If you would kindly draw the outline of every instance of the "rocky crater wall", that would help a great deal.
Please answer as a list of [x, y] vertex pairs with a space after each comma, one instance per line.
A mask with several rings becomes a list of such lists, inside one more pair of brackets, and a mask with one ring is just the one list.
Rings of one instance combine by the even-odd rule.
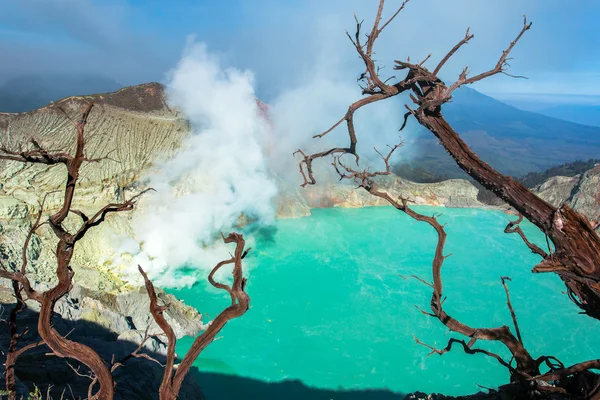
[[[160, 84], [152, 83], [123, 89], [114, 93], [81, 97], [70, 97], [33, 112], [14, 114], [0, 113], [0, 142], [11, 149], [27, 146], [32, 137], [48, 150], [73, 152], [75, 131], [70, 118], [77, 118], [84, 103], [91, 101], [95, 103], [86, 128], [86, 155], [90, 158], [103, 158], [100, 162], [87, 163], [82, 168], [73, 207], [91, 215], [105, 204], [130, 198], [146, 188], [143, 177], [163, 160], [171, 158], [184, 148], [186, 139], [190, 134], [189, 126], [181, 114], [167, 105], [164, 89]], [[0, 253], [7, 263], [19, 259], [22, 245], [44, 194], [50, 193], [46, 201], [44, 214], [49, 214], [59, 208], [65, 177], [64, 167], [23, 164], [18, 162], [0, 161]], [[122, 238], [134, 236], [132, 221], [135, 216], [152, 211], [145, 208], [143, 199], [132, 212], [110, 215], [104, 224], [91, 230], [78, 245], [72, 261], [76, 282], [90, 289], [116, 293], [127, 286], [110, 262]], [[357, 207], [387, 205], [382, 200], [371, 196], [349, 184], [325, 184], [301, 189], [293, 183], [284, 182], [273, 173], [273, 179], [279, 182], [280, 191], [275, 207], [279, 218], [292, 218], [310, 215], [310, 209], [317, 207]], [[394, 195], [407, 197], [416, 203], [456, 207], [478, 207], [483, 205], [477, 201], [477, 189], [465, 180], [454, 180], [433, 184], [417, 184], [393, 176], [381, 178], [379, 184]], [[38, 282], [53, 282], [55, 266], [53, 255], [55, 243], [52, 232], [45, 226], [39, 230], [39, 237], [34, 238], [29, 251], [31, 274]], [[80, 221], [73, 215], [70, 220], [73, 226]], [[265, 113], [266, 105], [259, 103], [261, 112]], [[66, 116], [56, 105], [66, 111]]]

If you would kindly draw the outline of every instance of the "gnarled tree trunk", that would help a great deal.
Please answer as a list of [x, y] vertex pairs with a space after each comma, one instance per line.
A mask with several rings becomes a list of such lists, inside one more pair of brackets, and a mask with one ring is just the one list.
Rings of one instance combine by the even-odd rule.
[[420, 123], [431, 131], [463, 170], [486, 188], [492, 191], [539, 228], [548, 236], [554, 245], [555, 251], [546, 257], [544, 261], [533, 269], [534, 272], [554, 272], [565, 282], [570, 294], [576, 295], [575, 302], [589, 315], [600, 320], [600, 240], [587, 218], [564, 205], [557, 209], [538, 197], [517, 181], [496, 171], [486, 163], [480, 160], [443, 117], [439, 109], [433, 112], [420, 109], [414, 115]]

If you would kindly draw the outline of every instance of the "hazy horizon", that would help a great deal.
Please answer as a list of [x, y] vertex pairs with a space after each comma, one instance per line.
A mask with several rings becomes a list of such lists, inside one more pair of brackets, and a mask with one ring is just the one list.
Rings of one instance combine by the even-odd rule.
[[[287, 88], [304, 84], [318, 74], [325, 74], [352, 83], [363, 68], [344, 32], [355, 30], [353, 13], [365, 21], [366, 30], [377, 9], [377, 1], [340, 0], [292, 2], [280, 0], [264, 0], [259, 3], [243, 0], [215, 3], [206, 1], [154, 2], [149, 4], [131, 0], [125, 2], [88, 0], [27, 0], [0, 3], [0, 48], [8, 61], [0, 66], [0, 75], [6, 80], [28, 73], [80, 73], [101, 74], [126, 86], [152, 81], [164, 81], [166, 73], [175, 66], [191, 35], [208, 46], [209, 51], [219, 54], [225, 65], [254, 71], [258, 96], [269, 101]], [[451, 82], [466, 64], [474, 73], [491, 68], [522, 26], [522, 15], [526, 14], [533, 26], [513, 51], [510, 73], [527, 76], [527, 80], [498, 76], [478, 83], [474, 88], [484, 93], [553, 93], [563, 95], [600, 93], [600, 54], [585, 50], [600, 40], [594, 16], [600, 11], [600, 3], [587, 0], [565, 7], [563, 2], [535, 0], [524, 4], [516, 0], [494, 3], [463, 0], [451, 3], [440, 0], [411, 0], [398, 18], [385, 30], [376, 46], [379, 61], [390, 70], [394, 58], [419, 60], [432, 53], [431, 63], [436, 63], [462, 36], [469, 25], [476, 37], [456, 55], [441, 76]], [[389, 0], [386, 4], [388, 16], [401, 2]], [[423, 33], [417, 40], [412, 32]]]

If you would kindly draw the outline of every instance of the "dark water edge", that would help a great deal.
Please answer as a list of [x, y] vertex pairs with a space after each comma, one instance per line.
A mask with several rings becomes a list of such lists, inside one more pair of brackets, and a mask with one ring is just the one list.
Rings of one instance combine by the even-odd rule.
[[[434, 400], [532, 400], [570, 400], [581, 399], [585, 397], [573, 396], [564, 394], [543, 392], [528, 389], [519, 385], [506, 385], [496, 389], [489, 389], [463, 396], [448, 396], [441, 393], [433, 393], [415, 392], [406, 394], [383, 389], [349, 390], [338, 390], [309, 387], [299, 380], [286, 380], [278, 382], [269, 382], [232, 375], [213, 373], [200, 373], [195, 368], [187, 379], [194, 379], [201, 387], [205, 400], [237, 400], [241, 399], [290, 400]], [[599, 382], [600, 376], [589, 371], [584, 377], [572, 378], [570, 382], [566, 382], [565, 388], [572, 385], [579, 388], [592, 387]]]
[[402, 400], [407, 396], [402, 393], [396, 393], [385, 389], [345, 390], [321, 389], [308, 386], [298, 380], [287, 380], [276, 382], [269, 382], [232, 375], [213, 373], [200, 373], [194, 377], [200, 385], [207, 400], [259, 399], [267, 399], [306, 400], [310, 399], [319, 400]]

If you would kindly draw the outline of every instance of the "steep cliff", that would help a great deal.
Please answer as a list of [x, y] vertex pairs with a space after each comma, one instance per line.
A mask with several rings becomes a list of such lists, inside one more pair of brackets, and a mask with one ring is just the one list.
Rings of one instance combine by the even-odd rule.
[[565, 203], [572, 207], [575, 210], [585, 215], [592, 223], [600, 223], [600, 164], [582, 174], [577, 175], [573, 177], [552, 177], [534, 188], [537, 195], [555, 206], [559, 206]]
[[[292, 218], [310, 215], [310, 208], [325, 208], [332, 207], [355, 208], [374, 206], [390, 206], [385, 200], [374, 196], [350, 183], [324, 183], [295, 190], [289, 190], [278, 197], [278, 218]], [[484, 207], [477, 199], [478, 190], [470, 182], [460, 179], [454, 179], [436, 183], [421, 184], [408, 181], [397, 176], [396, 175], [377, 177], [376, 183], [380, 188], [388, 192], [395, 197], [407, 198], [414, 204], [423, 205], [457, 207]]]
[[[153, 83], [123, 89], [111, 94], [67, 98], [55, 103], [64, 109], [69, 117], [52, 105], [32, 112], [15, 114], [0, 113], [1, 144], [13, 149], [28, 145], [30, 138], [34, 138], [46, 149], [71, 151], [74, 144], [74, 128], [69, 118], [77, 118], [83, 103], [89, 101], [97, 103], [86, 126], [86, 155], [90, 158], [106, 158], [99, 162], [83, 164], [73, 207], [88, 213], [93, 213], [105, 204], [131, 197], [140, 191], [139, 178], [152, 164], [173, 156], [178, 150], [189, 131], [186, 121], [166, 104], [163, 86]], [[66, 179], [64, 166], [24, 165], [18, 162], [0, 161], [0, 251], [10, 260], [16, 259], [30, 225], [31, 215], [37, 213], [43, 193], [49, 193], [45, 208], [46, 215], [55, 210], [60, 203], [62, 193], [54, 191], [62, 188]], [[110, 216], [106, 223], [91, 231], [78, 247], [73, 260], [77, 281], [90, 288], [113, 291], [122, 286], [117, 277], [101, 265], [102, 261], [110, 258], [116, 236], [131, 235], [131, 212]], [[52, 280], [54, 272], [52, 256], [54, 243], [49, 231], [41, 228], [39, 240], [35, 240], [31, 248], [32, 272], [41, 282]]]

